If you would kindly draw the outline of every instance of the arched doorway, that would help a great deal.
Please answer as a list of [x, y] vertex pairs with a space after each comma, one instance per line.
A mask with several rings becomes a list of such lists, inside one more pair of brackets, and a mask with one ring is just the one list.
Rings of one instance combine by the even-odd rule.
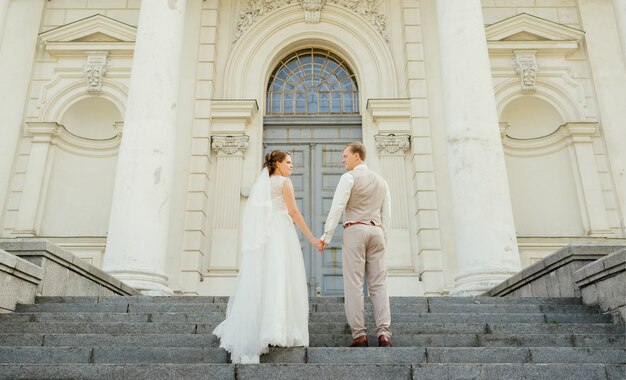
[[[329, 211], [337, 182], [345, 170], [342, 163], [341, 153], [346, 143], [362, 139], [358, 84], [353, 72], [343, 59], [329, 51], [316, 48], [308, 48], [296, 51], [281, 59], [275, 67], [268, 81], [264, 122], [264, 150], [282, 149], [292, 153], [294, 164], [292, 179], [298, 205], [308, 225], [316, 236], [321, 236], [324, 222]], [[301, 237], [310, 295], [343, 295], [343, 284], [341, 266], [341, 245], [342, 231], [340, 227], [324, 255], [320, 255]]]

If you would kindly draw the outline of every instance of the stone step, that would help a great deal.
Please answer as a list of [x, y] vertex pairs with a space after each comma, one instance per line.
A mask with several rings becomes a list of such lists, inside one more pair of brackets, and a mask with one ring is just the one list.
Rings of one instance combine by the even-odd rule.
[[[138, 313], [84, 312], [62, 312], [29, 312], [0, 314], [0, 323], [37, 322], [110, 322], [146, 323], [155, 322], [182, 323], [186, 322], [193, 323], [218, 323], [225, 319], [225, 313], [221, 312], [191, 313], [181, 312], [177, 313], [169, 312]], [[563, 313], [559, 314], [549, 314], [511, 313], [505, 314], [495, 313], [392, 313], [392, 323], [409, 322], [448, 322], [485, 323], [496, 322], [503, 323], [507, 322], [530, 323], [582, 323], [586, 322], [593, 323], [609, 323], [613, 320], [610, 315], [584, 313], [584, 314]], [[318, 312], [310, 314], [310, 322], [330, 322], [345, 323], [346, 319], [344, 312], [327, 313]], [[365, 317], [368, 322], [374, 322], [374, 313], [366, 313]]]
[[[530, 334], [526, 335], [514, 334], [394, 334], [393, 339], [396, 346], [401, 347], [542, 347], [624, 347], [625, 340], [623, 335], [600, 334]], [[100, 334], [78, 334], [74, 333], [60, 334], [30, 334], [0, 333], [0, 346], [53, 346], [70, 347], [120, 346], [139, 347], [147, 346], [156, 347], [219, 347], [219, 341], [213, 334], [124, 334], [120, 335]], [[351, 334], [311, 334], [309, 346], [314, 347], [345, 347], [351, 342], [352, 338]], [[375, 335], [370, 335], [369, 340], [372, 345], [376, 347], [377, 341]]]
[[235, 365], [227, 364], [82, 364], [68, 365], [58, 364], [54, 365], [44, 364], [20, 364], [4, 365], [0, 364], [0, 380], [41, 379], [82, 379], [105, 380], [115, 379], [154, 380], [184, 379], [188, 380], [211, 379], [235, 380]]
[[[574, 347], [533, 347], [527, 348], [505, 347], [407, 347], [381, 348], [313, 347], [305, 348], [272, 348], [268, 354], [262, 356], [262, 361], [269, 363], [367, 363], [390, 364], [434, 363], [581, 363], [626, 364], [626, 351], [622, 348]], [[192, 364], [228, 363], [228, 355], [226, 351], [212, 347], [109, 347], [0, 347], [0, 363], [11, 364], [74, 363], [117, 364], [166, 363]]]
[[[525, 304], [542, 305], [546, 304], [559, 305], [582, 305], [582, 300], [578, 297], [552, 298], [546, 297], [487, 297], [480, 296], [476, 297], [390, 297], [390, 304], [420, 304], [425, 303], [433, 305], [452, 304]], [[36, 304], [51, 303], [82, 303], [86, 304], [111, 303], [125, 304], [144, 303], [150, 304], [161, 303], [179, 304], [182, 303], [213, 303], [226, 304], [229, 297], [223, 296], [175, 296], [165, 297], [143, 296], [113, 296], [91, 297], [61, 296], [41, 296], [36, 298]], [[344, 304], [344, 297], [316, 297], [310, 299], [310, 304]], [[365, 299], [365, 303], [370, 303], [369, 299]]]
[[[531, 334], [527, 335], [513, 334], [406, 334], [399, 335], [394, 333], [392, 340], [397, 347], [604, 347], [623, 348], [625, 344], [624, 336], [619, 335], [601, 334]], [[349, 334], [333, 335], [325, 334], [310, 335], [309, 346], [314, 347], [345, 347], [351, 343], [353, 337]], [[377, 346], [377, 338], [374, 334], [368, 337], [371, 346]]]
[[[482, 322], [487, 323], [611, 323], [613, 318], [609, 315], [595, 314], [532, 314], [524, 313], [520, 314], [508, 313], [493, 313], [489, 314], [467, 313], [392, 313], [392, 325], [397, 323], [418, 322], [428, 323], [439, 322], [472, 323], [478, 323]], [[346, 320], [345, 314], [341, 313], [318, 313], [310, 314], [310, 322], [341, 322]], [[366, 314], [365, 319], [367, 322], [375, 320], [373, 314]]]
[[500, 363], [490, 364], [417, 364], [412, 366], [412, 379], [441, 379], [445, 380], [458, 379], [493, 380], [497, 379], [520, 380], [588, 379], [613, 380], [624, 379], [623, 375], [625, 369], [623, 365], [583, 364], [565, 364], [561, 363], [541, 364], [518, 364]]
[[[226, 312], [226, 304], [210, 303], [151, 303], [145, 302], [143, 303], [42, 303], [17, 306], [16, 312], [21, 313], [60, 312], [104, 313], [102, 312], [121, 313], [129, 312], [133, 313], [166, 312], [189, 313]], [[464, 313], [526, 313], [530, 314], [545, 313], [553, 313], [600, 314], [600, 309], [583, 305], [521, 304], [434, 304], [430, 305], [426, 303], [412, 304], [404, 303], [390, 303], [391, 314], [400, 313]], [[328, 303], [326, 304], [311, 304], [309, 310], [314, 314], [318, 312], [327, 312], [344, 313], [344, 305], [339, 303]], [[365, 312], [373, 312], [372, 304], [365, 304]]]
[[11, 364], [37, 364], [46, 363], [53, 364], [66, 363], [129, 364], [152, 363], [185, 363], [189, 364], [228, 363], [228, 352], [215, 347], [97, 347], [93, 348], [87, 347], [0, 347], [0, 363]]
[[[598, 314], [601, 312], [599, 308], [582, 305], [524, 304], [418, 304], [391, 304], [391, 308], [392, 314], [397, 313], [431, 313], [435, 314], [440, 313], [517, 313], [515, 314], [526, 313], [532, 314], [541, 313], [553, 313]], [[337, 303], [311, 305], [313, 306], [309, 309], [312, 313], [317, 312], [344, 312], [344, 305]], [[365, 304], [365, 312], [373, 312], [373, 308], [371, 304]]]
[[114, 313], [148, 313], [157, 312], [164, 313], [168, 312], [183, 313], [197, 313], [226, 312], [226, 304], [200, 303], [172, 304], [164, 303], [137, 303], [131, 304], [103, 303], [99, 304], [61, 303], [42, 303], [44, 304], [21, 305], [17, 305], [16, 312], [21, 313], [63, 312], [77, 312], [86, 313], [90, 312], [99, 313], [107, 312]]
[[[482, 334], [486, 333], [505, 334], [624, 334], [624, 325], [601, 323], [457, 323], [451, 322], [441, 323], [427, 322], [404, 323], [392, 323], [392, 331], [396, 334]], [[218, 323], [131, 323], [121, 322], [117, 323], [101, 322], [96, 323], [84, 322], [49, 322], [12, 323], [0, 323], [0, 330], [15, 333], [83, 333], [106, 334], [158, 334], [162, 333], [177, 334], [211, 334]], [[309, 323], [309, 334], [349, 334], [349, 328], [346, 323]], [[368, 331], [375, 331], [375, 327], [371, 324], [367, 324]]]
[[[493, 333], [498, 334], [624, 334], [625, 329], [623, 325], [604, 323], [525, 323], [457, 323], [452, 322], [438, 323], [399, 323], [391, 324], [391, 329], [394, 334], [485, 334]], [[309, 334], [343, 334], [350, 333], [349, 327], [345, 324], [331, 323], [309, 323]], [[372, 323], [366, 325], [369, 331], [375, 331], [375, 327]], [[204, 333], [205, 326], [198, 325], [198, 333]]]
[[619, 365], [585, 364], [405, 364], [401, 365], [355, 364], [268, 364], [246, 365], [210, 364], [131, 364], [27, 365], [0, 365], [0, 379], [68, 378], [101, 380], [131, 378], [135, 380], [202, 379], [246, 380], [251, 379], [289, 379], [318, 380], [322, 378], [330, 379], [397, 380], [430, 379], [472, 379], [481, 380], [508, 379], [512, 380], [531, 379], [536, 380], [573, 379], [591, 379], [612, 380], [623, 379], [624, 367]]

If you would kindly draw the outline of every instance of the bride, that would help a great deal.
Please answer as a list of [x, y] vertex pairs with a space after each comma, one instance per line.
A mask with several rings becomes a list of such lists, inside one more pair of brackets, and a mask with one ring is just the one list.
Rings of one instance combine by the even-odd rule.
[[213, 332], [221, 341], [220, 346], [230, 352], [232, 363], [259, 363], [260, 354], [268, 352], [269, 345], [287, 347], [308, 346], [308, 295], [305, 269], [299, 240], [294, 226], [294, 222], [319, 252], [322, 248], [321, 242], [311, 233], [297, 207], [292, 183], [289, 178], [293, 167], [290, 155], [285, 151], [275, 150], [265, 156], [264, 168], [252, 187], [244, 212], [242, 223], [241, 262], [234, 293], [229, 300], [225, 319]]

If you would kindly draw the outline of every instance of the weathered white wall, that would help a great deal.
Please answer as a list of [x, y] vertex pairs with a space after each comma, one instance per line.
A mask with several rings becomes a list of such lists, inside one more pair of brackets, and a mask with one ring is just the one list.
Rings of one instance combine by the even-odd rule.
[[[318, 46], [330, 49], [347, 58], [359, 77], [365, 143], [374, 153], [373, 136], [383, 124], [372, 120], [366, 100], [380, 98], [409, 100], [408, 130], [413, 142], [406, 156], [408, 213], [410, 261], [421, 280], [419, 294], [440, 294], [452, 289], [457, 274], [453, 221], [447, 170], [447, 142], [443, 122], [443, 105], [435, 0], [381, 1], [389, 43], [383, 42], [370, 22], [329, 2], [322, 12], [321, 24], [305, 24], [301, 7], [297, 3], [262, 16], [234, 42], [244, 1], [188, 0], [180, 81], [174, 184], [166, 263], [171, 290], [187, 294], [226, 294], [232, 286], [237, 267], [224, 271], [211, 269], [213, 264], [234, 261], [212, 238], [215, 205], [218, 201], [217, 154], [211, 147], [211, 136], [236, 132], [250, 137], [239, 178], [243, 187], [251, 183], [260, 163], [265, 83], [277, 59], [300, 47]], [[585, 0], [482, 0], [484, 21], [489, 26], [524, 12], [587, 33], [574, 51], [537, 52], [537, 85], [534, 94], [522, 93], [510, 53], [490, 51], [491, 69], [500, 121], [510, 125], [502, 137], [522, 262], [525, 266], [571, 241], [593, 241], [591, 218], [604, 223], [614, 238], [625, 238], [624, 134], [625, 95], [624, 56], [619, 49], [607, 49], [607, 44], [620, 46], [620, 24], [606, 21], [615, 1], [602, 3]], [[0, 178], [2, 209], [0, 231], [3, 236], [12, 236], [23, 204], [37, 205], [33, 223], [39, 235], [51, 235], [53, 240], [99, 266], [102, 260], [115, 159], [116, 144], [90, 146], [87, 139], [119, 139], [120, 131], [125, 111], [132, 58], [132, 40], [128, 48], [109, 55], [110, 63], [98, 95], [88, 94], [84, 71], [86, 49], [70, 51], [38, 44], [33, 60], [25, 49], [17, 71], [3, 59], [3, 72], [24, 72], [23, 79], [10, 75], [17, 98], [9, 100], [25, 105], [25, 112], [15, 109], [2, 117], [11, 122], [15, 139], [2, 139]], [[22, 43], [37, 43], [36, 31], [47, 32], [97, 14], [136, 27], [141, 0], [58, 0], [43, 2], [31, 0], [30, 6], [43, 8], [41, 23], [33, 18]], [[23, 198], [29, 167], [35, 166], [42, 186], [34, 192], [38, 199]], [[36, 136], [25, 126], [43, 123], [60, 135], [46, 135], [50, 142], [32, 144]], [[214, 107], [214, 99], [247, 100], [224, 105]], [[378, 171], [383, 165], [376, 153], [369, 164]], [[258, 102], [258, 112], [247, 102], [251, 99]], [[36, 166], [30, 156], [39, 149]], [[13, 47], [3, 42], [0, 53]], [[563, 128], [566, 123], [590, 123]], [[242, 103], [252, 115], [242, 113]], [[6, 17], [5, 26], [16, 21]], [[597, 193], [590, 197], [585, 187]], [[19, 79], [25, 87], [20, 95]], [[72, 139], [71, 133], [84, 139]]]

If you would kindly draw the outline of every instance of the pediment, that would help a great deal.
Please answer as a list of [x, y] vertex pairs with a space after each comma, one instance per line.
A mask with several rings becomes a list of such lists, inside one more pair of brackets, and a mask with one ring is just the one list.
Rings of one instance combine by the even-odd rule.
[[584, 31], [524, 13], [517, 15], [490, 25], [486, 25], [485, 29], [488, 45], [490, 52], [510, 52], [514, 50], [529, 50], [546, 51], [568, 53], [576, 50], [584, 35]]
[[96, 15], [64, 25], [48, 31], [40, 33], [39, 37], [47, 52], [54, 55], [71, 55], [81, 52], [97, 50], [126, 55], [133, 54], [137, 28], [124, 23], [102, 15], [96, 13]]
[[61, 42], [135, 42], [137, 28], [97, 13], [96, 15], [67, 24], [39, 34], [42, 43]]
[[541, 18], [524, 13], [517, 15], [490, 25], [486, 26], [485, 30], [488, 41], [579, 41], [585, 35], [583, 31]]

